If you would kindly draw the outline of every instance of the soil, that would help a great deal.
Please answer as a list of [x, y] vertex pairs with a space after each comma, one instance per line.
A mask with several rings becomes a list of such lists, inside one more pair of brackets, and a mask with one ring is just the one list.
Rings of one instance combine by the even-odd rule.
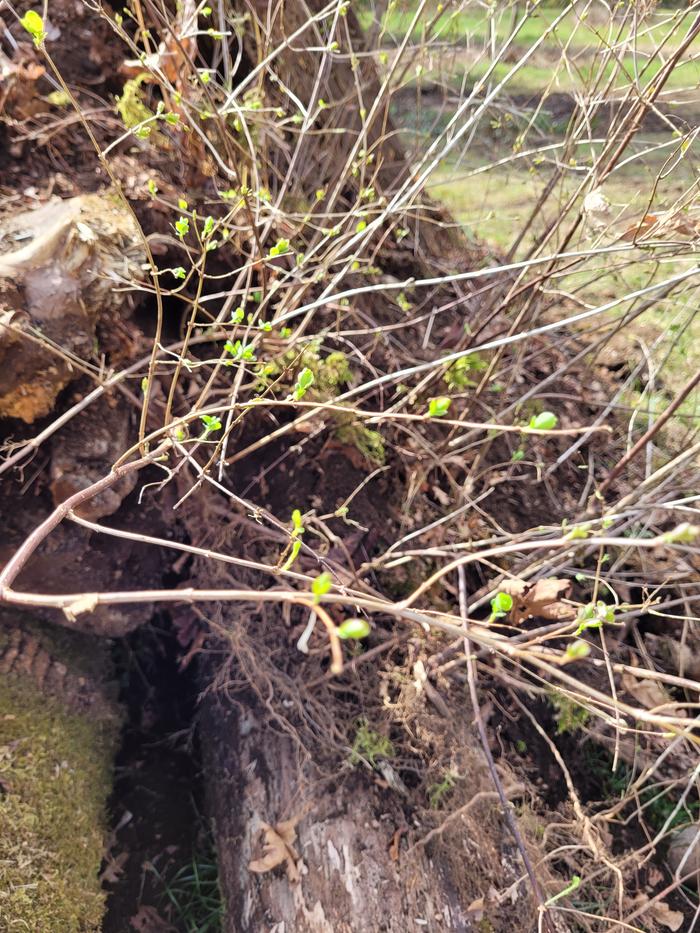
[[159, 617], [115, 646], [116, 663], [120, 679], [120, 697], [128, 717], [123, 729], [121, 746], [115, 764], [115, 783], [109, 807], [113, 827], [103, 872], [108, 898], [102, 933], [123, 933], [127, 930], [147, 931], [149, 922], [155, 930], [157, 916], [177, 930], [182, 929], [179, 914], [168, 896], [168, 889], [179, 871], [188, 866], [210, 844], [203, 815], [203, 795], [196, 735], [192, 727], [196, 698], [192, 678], [179, 670], [180, 648], [167, 618]]

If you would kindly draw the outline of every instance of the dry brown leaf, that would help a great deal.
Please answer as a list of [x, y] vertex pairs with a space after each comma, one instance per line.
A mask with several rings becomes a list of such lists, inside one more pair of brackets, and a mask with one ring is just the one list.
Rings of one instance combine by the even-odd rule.
[[[175, 19], [164, 40], [160, 42], [157, 52], [142, 59], [130, 59], [123, 62], [120, 68], [121, 74], [127, 78], [134, 78], [143, 73], [145, 67], [154, 72], [159, 68], [183, 99], [189, 99], [192, 94], [193, 86], [187, 79], [190, 72], [190, 63], [197, 57], [197, 7], [193, 0], [185, 0], [178, 4], [178, 10]], [[175, 112], [182, 113], [181, 108], [173, 102], [172, 108]]]
[[395, 862], [399, 860], [400, 852], [400, 842], [402, 837], [406, 831], [406, 827], [400, 827], [394, 832], [389, 849], [389, 855], [391, 860]]
[[129, 922], [131, 929], [139, 933], [176, 933], [176, 928], [163, 918], [159, 912], [153, 907], [144, 905], [139, 908], [136, 914], [131, 917]]
[[625, 229], [620, 238], [621, 240], [632, 241], [642, 236], [647, 233], [658, 223], [659, 219], [655, 214], [645, 214], [641, 220], [635, 222]]
[[184, 0], [178, 7], [178, 11], [173, 28], [159, 48], [162, 69], [167, 78], [181, 94], [189, 89], [186, 80], [189, 69], [188, 58], [191, 62], [197, 55], [197, 7], [193, 0]]
[[658, 636], [648, 632], [645, 636], [645, 643], [654, 657], [662, 663], [662, 669], [669, 673], [681, 675], [688, 678], [700, 679], [700, 652], [694, 638], [692, 643], [681, 644], [679, 638], [668, 636]]
[[104, 884], [116, 884], [121, 878], [124, 872], [124, 867], [129, 857], [129, 853], [125, 851], [114, 857], [110, 855], [106, 858], [106, 863], [104, 868], [98, 879]]
[[297, 866], [299, 856], [295, 849], [293, 844], [296, 838], [295, 828], [298, 818], [278, 823], [274, 827], [262, 822], [264, 833], [263, 854], [261, 858], [250, 861], [248, 866], [249, 870], [255, 873], [266, 873], [284, 863], [289, 881], [294, 883], [300, 881], [300, 875]]
[[684, 915], [678, 911], [672, 910], [666, 902], [661, 901], [653, 904], [646, 913], [658, 924], [672, 931], [676, 931], [680, 930], [684, 922]]
[[697, 238], [699, 233], [697, 222], [693, 219], [681, 215], [677, 212], [668, 211], [655, 214], [651, 213], [645, 214], [641, 220], [635, 222], [625, 229], [620, 238], [626, 241], [635, 241], [652, 234], [655, 239], [661, 239], [669, 237], [677, 238], [679, 236]]
[[[650, 679], [638, 679], [631, 671], [625, 671], [622, 675], [621, 681], [624, 688], [640, 705], [647, 709], [655, 709], [669, 703], [671, 699], [657, 681]], [[683, 716], [683, 711], [678, 709], [677, 714]]]
[[518, 580], [504, 581], [499, 590], [512, 596], [514, 602], [510, 618], [515, 625], [534, 617], [554, 621], [566, 621], [575, 618], [576, 608], [562, 601], [571, 593], [571, 583], [568, 579], [546, 578], [531, 584]]
[[5, 114], [15, 121], [23, 120], [48, 109], [47, 102], [37, 93], [36, 82], [45, 74], [45, 68], [34, 59], [35, 50], [31, 50], [22, 42], [15, 55], [15, 60], [10, 59], [0, 50], [0, 114]]
[[486, 905], [484, 897], [480, 897], [471, 902], [471, 903], [467, 908], [467, 913], [474, 922], [478, 923], [483, 919], [486, 909]]

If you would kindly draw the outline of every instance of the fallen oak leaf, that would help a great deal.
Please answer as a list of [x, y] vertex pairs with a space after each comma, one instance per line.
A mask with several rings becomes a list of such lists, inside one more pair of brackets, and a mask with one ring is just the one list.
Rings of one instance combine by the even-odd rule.
[[[637, 678], [631, 671], [624, 671], [621, 680], [623, 688], [643, 707], [650, 710], [654, 710], [666, 706], [672, 702], [670, 697], [657, 681], [650, 679]], [[683, 716], [686, 711], [677, 709], [674, 714]]]
[[516, 625], [535, 617], [553, 621], [569, 621], [576, 617], [575, 607], [563, 601], [571, 594], [571, 581], [567, 579], [545, 578], [531, 584], [518, 580], [511, 580], [501, 583], [499, 590], [513, 597], [513, 606], [510, 612], [511, 621]]
[[261, 826], [264, 832], [263, 854], [261, 858], [250, 861], [248, 867], [250, 871], [261, 874], [269, 872], [280, 865], [285, 864], [288, 878], [290, 882], [295, 883], [300, 880], [300, 875], [297, 865], [300, 857], [293, 845], [296, 838], [295, 828], [298, 818], [278, 823], [273, 826], [263, 822]]

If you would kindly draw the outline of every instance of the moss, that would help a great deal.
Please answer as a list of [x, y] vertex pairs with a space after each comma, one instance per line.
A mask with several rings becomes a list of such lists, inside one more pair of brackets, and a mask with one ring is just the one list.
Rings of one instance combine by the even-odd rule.
[[551, 701], [556, 710], [557, 730], [557, 734], [574, 733], [583, 727], [587, 724], [590, 715], [587, 709], [569, 698], [560, 692], [556, 691], [552, 694]]
[[434, 810], [440, 809], [443, 805], [446, 798], [450, 796], [455, 786], [455, 774], [447, 771], [441, 781], [433, 784], [428, 788], [428, 796], [430, 808]]
[[93, 714], [68, 712], [59, 699], [49, 699], [36, 689], [28, 678], [9, 676], [0, 685], [0, 929], [86, 933], [100, 930], [105, 901], [98, 878], [102, 855], [105, 824], [105, 803], [111, 787], [111, 766], [116, 737], [116, 721], [103, 722]]
[[[314, 383], [304, 396], [306, 401], [326, 401], [332, 399], [343, 386], [351, 382], [352, 374], [346, 354], [336, 350], [322, 358], [320, 354], [320, 341], [312, 340], [301, 349], [291, 349], [279, 358], [270, 360], [262, 366], [258, 374], [260, 389], [265, 388], [275, 381], [279, 390], [290, 392], [298, 373], [307, 368], [314, 374]], [[380, 432], [368, 428], [353, 417], [351, 413], [334, 412], [329, 415], [337, 425], [334, 434], [339, 441], [359, 450], [368, 462], [377, 465], [384, 465], [386, 457], [384, 440]]]
[[395, 756], [394, 746], [388, 738], [371, 729], [365, 719], [359, 719], [357, 725], [357, 729], [350, 756], [350, 763], [355, 764], [364, 758], [374, 767], [378, 757], [389, 759]]
[[145, 105], [141, 85], [150, 78], [148, 72], [143, 72], [124, 83], [122, 95], [116, 99], [116, 108], [125, 126], [130, 129], [153, 117], [153, 112]]
[[354, 420], [337, 428], [335, 434], [338, 440], [358, 449], [368, 462], [381, 466], [385, 464], [386, 454], [384, 440], [380, 432], [368, 428], [360, 422]]
[[488, 364], [478, 353], [471, 353], [458, 359], [452, 364], [448, 368], [443, 378], [450, 390], [460, 390], [476, 387], [477, 383], [472, 377], [473, 374], [481, 372], [487, 368]]
[[320, 361], [316, 375], [316, 383], [319, 393], [326, 397], [337, 390], [339, 386], [351, 382], [352, 375], [346, 355], [340, 351], [334, 351]]
[[291, 348], [281, 355], [266, 362], [260, 369], [258, 373], [260, 388], [266, 388], [275, 380], [278, 388], [284, 391], [290, 391], [298, 373], [307, 368], [314, 374], [314, 384], [307, 394], [307, 398], [315, 398], [319, 400], [328, 400], [337, 392], [340, 386], [351, 381], [352, 375], [346, 355], [339, 351], [332, 352], [325, 357], [320, 356], [320, 340], [316, 339], [308, 342], [301, 348]]

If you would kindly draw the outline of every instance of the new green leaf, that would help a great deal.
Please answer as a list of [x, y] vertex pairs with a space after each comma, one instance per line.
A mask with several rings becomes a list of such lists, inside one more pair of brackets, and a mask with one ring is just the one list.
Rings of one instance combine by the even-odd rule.
[[205, 427], [205, 433], [215, 432], [222, 428], [222, 423], [217, 416], [202, 415], [201, 420]]
[[491, 601], [491, 615], [492, 619], [496, 619], [504, 617], [513, 608], [513, 599], [511, 595], [504, 592], [498, 592]]
[[442, 417], [447, 414], [451, 404], [451, 399], [444, 396], [431, 399], [429, 403], [429, 413], [430, 417]]
[[552, 412], [546, 411], [532, 417], [529, 423], [529, 428], [536, 430], [547, 431], [555, 429], [558, 422], [558, 417]]
[[337, 629], [338, 637], [344, 640], [357, 640], [365, 638], [370, 634], [371, 628], [369, 624], [366, 620], [358, 618], [351, 618], [344, 621]]
[[329, 592], [332, 586], [332, 579], [330, 574], [324, 571], [312, 581], [312, 592], [314, 597], [314, 601], [318, 602], [322, 596]]
[[36, 11], [28, 10], [20, 20], [21, 25], [32, 37], [36, 46], [38, 46], [44, 41], [46, 34], [42, 17]]

